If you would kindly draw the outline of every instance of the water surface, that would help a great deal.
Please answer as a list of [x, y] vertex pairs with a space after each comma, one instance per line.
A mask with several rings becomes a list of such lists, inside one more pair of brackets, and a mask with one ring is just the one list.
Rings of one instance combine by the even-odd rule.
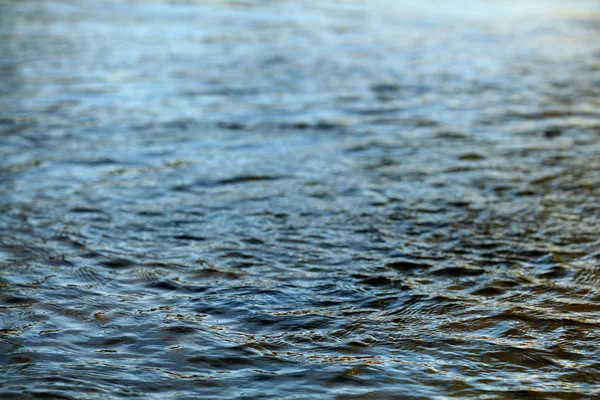
[[145, 399], [238, 398], [532, 398], [579, 399], [599, 396], [600, 370], [600, 8], [596, 1], [410, 1], [83, 1], [40, 2], [1, 0], [0, 9], [0, 389], [1, 398]]

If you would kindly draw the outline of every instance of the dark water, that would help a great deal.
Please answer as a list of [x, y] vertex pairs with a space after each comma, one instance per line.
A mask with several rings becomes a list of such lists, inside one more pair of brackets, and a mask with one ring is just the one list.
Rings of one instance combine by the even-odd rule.
[[595, 1], [318, 1], [0, 1], [0, 398], [235, 398], [536, 398], [575, 399], [600, 397], [600, 4]]

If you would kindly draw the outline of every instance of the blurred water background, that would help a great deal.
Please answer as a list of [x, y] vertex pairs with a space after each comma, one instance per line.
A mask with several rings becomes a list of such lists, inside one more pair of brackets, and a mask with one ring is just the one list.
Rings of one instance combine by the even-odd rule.
[[389, 398], [574, 399], [600, 397], [600, 4], [596, 1], [391, 0], [23, 1], [0, 0], [0, 397], [80, 399], [130, 398], [161, 399], [223, 398], [352, 399]]

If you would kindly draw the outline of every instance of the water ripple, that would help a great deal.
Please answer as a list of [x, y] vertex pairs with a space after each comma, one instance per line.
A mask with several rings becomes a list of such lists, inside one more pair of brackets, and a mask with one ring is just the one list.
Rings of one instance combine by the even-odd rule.
[[1, 398], [431, 398], [597, 398], [599, 329], [600, 125], [598, 7], [593, 1], [496, 3], [468, 0], [450, 6], [426, 1], [408, 6], [384, 0], [310, 3], [282, 1], [93, 2], [78, 0], [66, 3], [6, 2], [0, 4], [0, 389]]

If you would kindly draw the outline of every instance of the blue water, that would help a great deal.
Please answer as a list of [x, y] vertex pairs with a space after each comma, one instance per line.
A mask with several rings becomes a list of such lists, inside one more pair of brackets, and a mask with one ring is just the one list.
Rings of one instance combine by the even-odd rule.
[[600, 378], [600, 246], [600, 7], [596, 1], [328, 1], [18, 1], [0, 0], [0, 398], [127, 399], [223, 398], [342, 399], [392, 398], [573, 399], [597, 397]]

